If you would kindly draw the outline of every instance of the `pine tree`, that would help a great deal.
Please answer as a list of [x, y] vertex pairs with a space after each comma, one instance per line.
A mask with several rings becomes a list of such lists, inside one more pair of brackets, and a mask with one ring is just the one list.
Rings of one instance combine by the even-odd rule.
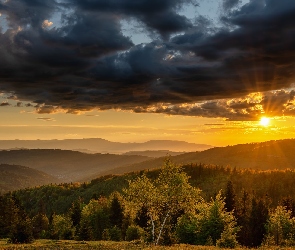
[[242, 196], [238, 201], [236, 210], [234, 212], [236, 219], [237, 217], [237, 222], [240, 227], [240, 229], [237, 234], [239, 243], [243, 245], [244, 246], [251, 246], [250, 238], [251, 236], [251, 231], [249, 221], [251, 209], [251, 200], [248, 193], [244, 190], [243, 189]]
[[232, 181], [228, 181], [226, 188], [225, 197], [225, 207], [226, 211], [230, 212], [234, 210], [235, 206], [235, 199], [236, 195], [235, 195]]
[[252, 200], [252, 207], [249, 220], [251, 236], [250, 243], [252, 247], [256, 247], [260, 246], [266, 233], [266, 228], [265, 226], [269, 217], [269, 211], [265, 201], [260, 198], [258, 201], [254, 198]]
[[122, 205], [119, 199], [120, 199], [120, 194], [116, 192], [116, 193], [113, 194], [113, 197], [111, 201], [110, 208], [110, 222], [112, 226], [117, 226], [118, 228], [122, 228], [122, 224], [124, 215], [123, 212], [124, 210]]
[[82, 202], [80, 196], [79, 199], [75, 200], [72, 204], [72, 206], [69, 213], [71, 219], [73, 224], [73, 226], [77, 228], [79, 225], [81, 220], [82, 206]]

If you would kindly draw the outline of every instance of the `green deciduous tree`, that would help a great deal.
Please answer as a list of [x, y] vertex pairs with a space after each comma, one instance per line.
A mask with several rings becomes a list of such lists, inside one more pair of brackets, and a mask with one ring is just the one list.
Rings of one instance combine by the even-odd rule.
[[124, 190], [126, 200], [129, 211], [135, 216], [141, 208], [145, 207], [149, 218], [149, 222], [151, 226], [152, 241], [157, 245], [158, 244], [165, 226], [168, 221], [168, 218], [177, 213], [181, 210], [186, 211], [194, 210], [197, 203], [201, 200], [200, 195], [200, 191], [189, 184], [187, 175], [182, 170], [182, 169], [174, 164], [168, 159], [165, 162], [159, 174], [158, 178], [153, 182], [144, 175], [143, 175], [134, 180], [129, 182], [129, 187]]
[[110, 228], [109, 213], [108, 202], [106, 198], [101, 198], [98, 200], [92, 200], [82, 209], [80, 226], [79, 233], [79, 239], [84, 240], [100, 240], [102, 239], [102, 235], [104, 230]]
[[279, 206], [270, 214], [270, 218], [267, 222], [266, 227], [267, 231], [266, 240], [268, 244], [273, 244], [282, 246], [287, 245], [294, 245], [295, 243], [295, 218], [291, 217], [291, 211], [287, 211], [286, 207], [281, 206]]
[[71, 220], [68, 216], [62, 215], [53, 215], [51, 229], [51, 234], [54, 239], [72, 239], [74, 236], [75, 231]]
[[32, 222], [33, 230], [33, 234], [35, 239], [42, 238], [44, 238], [46, 235], [47, 230], [48, 232], [49, 226], [49, 220], [46, 214], [38, 213], [37, 215], [33, 217]]

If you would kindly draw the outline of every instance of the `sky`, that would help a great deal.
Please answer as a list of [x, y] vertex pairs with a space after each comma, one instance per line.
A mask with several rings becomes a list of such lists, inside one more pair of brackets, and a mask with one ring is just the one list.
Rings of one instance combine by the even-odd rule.
[[[295, 137], [295, 75], [295, 1], [283, 0], [84, 0], [0, 0], [0, 140], [19, 139], [55, 139], [102, 138], [113, 141], [128, 142], [140, 142], [157, 139], [178, 140], [222, 146]], [[263, 116], [269, 118], [266, 123], [259, 122]]]

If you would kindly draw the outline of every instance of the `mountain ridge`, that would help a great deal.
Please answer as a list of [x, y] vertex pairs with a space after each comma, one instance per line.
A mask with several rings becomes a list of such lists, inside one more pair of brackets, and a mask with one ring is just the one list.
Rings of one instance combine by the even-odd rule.
[[0, 163], [20, 165], [32, 168], [44, 172], [57, 178], [64, 182], [74, 182], [81, 179], [92, 180], [86, 177], [96, 175], [97, 175], [101, 172], [121, 166], [129, 165], [137, 162], [141, 162], [152, 158], [144, 156], [140, 156], [105, 154], [88, 154], [70, 150], [52, 149], [21, 149], [19, 150], [4, 150], [0, 151]]
[[214, 147], [206, 144], [201, 144], [191, 143], [183, 141], [167, 140], [152, 140], [145, 142], [140, 143], [136, 142], [125, 143], [121, 142], [112, 142], [104, 139], [98, 138], [87, 138], [85, 139], [76, 139], [54, 140], [0, 140], [0, 149], [4, 150], [13, 149], [54, 149], [73, 150], [77, 150], [86, 152], [89, 151], [92, 153], [110, 153], [121, 154], [130, 151], [162, 150], [167, 150], [177, 152], [184, 152], [199, 151]]

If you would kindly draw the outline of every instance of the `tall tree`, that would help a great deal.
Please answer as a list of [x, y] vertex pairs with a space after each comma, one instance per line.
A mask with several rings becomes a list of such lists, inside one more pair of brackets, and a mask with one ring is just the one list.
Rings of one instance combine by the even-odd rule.
[[197, 209], [194, 213], [189, 213], [185, 214], [179, 219], [177, 227], [177, 234], [179, 238], [181, 243], [195, 244], [200, 245], [216, 245], [216, 243], [223, 247], [234, 247], [237, 245], [236, 234], [238, 230], [237, 224], [232, 212], [227, 212], [225, 208], [225, 203], [220, 193], [215, 197], [217, 198], [211, 200], [211, 202], [207, 203], [206, 202], [200, 203]]
[[270, 246], [273, 242], [276, 245], [284, 246], [289, 245], [287, 246], [294, 245], [295, 243], [295, 218], [291, 218], [291, 211], [288, 211], [285, 207], [279, 206], [270, 214], [270, 217], [266, 225], [267, 232], [266, 239], [267, 242]]
[[78, 228], [80, 224], [82, 209], [82, 201], [80, 197], [72, 203], [72, 206], [69, 212], [70, 217], [72, 221], [74, 227]]
[[249, 220], [249, 225], [251, 234], [250, 243], [252, 247], [256, 247], [260, 246], [266, 233], [266, 229], [265, 226], [269, 217], [269, 212], [267, 204], [265, 200], [261, 198], [257, 200], [258, 199], [254, 198], [252, 200], [252, 206], [250, 215]]
[[111, 195], [110, 214], [110, 222], [112, 226], [117, 226], [118, 228], [122, 228], [123, 219], [124, 215], [124, 209], [122, 203], [122, 199], [121, 195], [117, 192], [115, 192], [115, 193]]
[[46, 214], [38, 213], [37, 215], [33, 217], [32, 221], [33, 231], [33, 235], [35, 239], [41, 238], [45, 237], [45, 235], [49, 228], [49, 220]]
[[51, 233], [53, 238], [56, 239], [72, 239], [74, 235], [74, 231], [73, 224], [71, 220], [68, 216], [62, 215], [53, 215], [52, 226]]
[[238, 239], [239, 243], [243, 245], [244, 246], [251, 246], [251, 232], [250, 223], [251, 203], [251, 199], [249, 193], [244, 190], [243, 189], [241, 198], [237, 200], [236, 207], [235, 211], [234, 212], [236, 219], [237, 217], [237, 222], [240, 227], [240, 229], [237, 234]]
[[228, 181], [227, 184], [225, 194], [225, 209], [229, 212], [233, 211], [235, 208], [235, 199], [236, 195], [235, 194], [233, 185], [232, 181]]
[[124, 190], [126, 200], [130, 210], [135, 214], [145, 205], [149, 217], [149, 221], [151, 225], [152, 237], [152, 241], [157, 245], [161, 237], [164, 228], [168, 220], [167, 219], [173, 214], [175, 214], [181, 210], [187, 211], [195, 209], [196, 203], [201, 200], [200, 191], [189, 184], [187, 175], [182, 170], [182, 169], [174, 164], [168, 159], [165, 162], [159, 174], [158, 178], [153, 182], [144, 175], [142, 175], [135, 180], [129, 182], [129, 187]]
[[[80, 239], [85, 240], [100, 240], [102, 239], [103, 231], [108, 228], [110, 228], [109, 214], [109, 210], [107, 198], [102, 197], [97, 200], [90, 200], [90, 201], [87, 205], [83, 207], [80, 225]], [[85, 236], [86, 238], [81, 238]]]

